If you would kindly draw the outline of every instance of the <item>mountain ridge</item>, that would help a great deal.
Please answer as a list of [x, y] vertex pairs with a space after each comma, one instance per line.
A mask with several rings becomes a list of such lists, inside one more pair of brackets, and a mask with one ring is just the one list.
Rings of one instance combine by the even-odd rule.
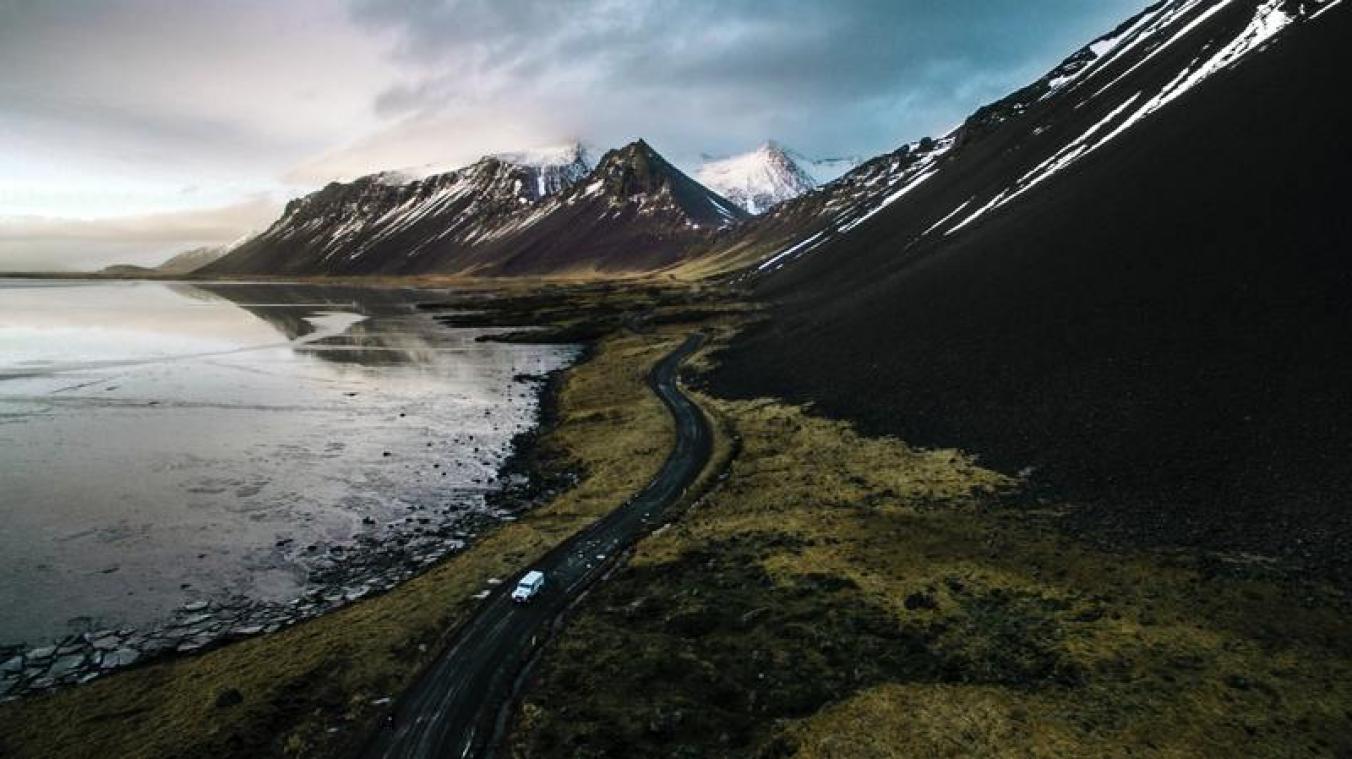
[[262, 274], [451, 274], [477, 276], [603, 272], [620, 274], [671, 265], [717, 230], [741, 220], [746, 215], [678, 170], [641, 139], [624, 147], [609, 151], [583, 174], [584, 154], [580, 146], [573, 160], [540, 165], [509, 160], [522, 154], [489, 155], [462, 169], [404, 182], [392, 182], [381, 173], [344, 183], [334, 182], [311, 194], [288, 202], [279, 221], [226, 257], [207, 266], [201, 273], [219, 275]]

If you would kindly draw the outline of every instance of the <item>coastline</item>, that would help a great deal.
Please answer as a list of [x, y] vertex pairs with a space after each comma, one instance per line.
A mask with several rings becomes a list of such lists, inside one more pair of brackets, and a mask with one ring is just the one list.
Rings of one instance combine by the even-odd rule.
[[[0, 645], [0, 705], [88, 683], [115, 674], [207, 652], [232, 643], [267, 635], [330, 614], [364, 598], [385, 594], [467, 548], [505, 522], [509, 522], [576, 481], [577, 476], [543, 460], [537, 442], [556, 417], [559, 388], [568, 369], [586, 359], [586, 349], [581, 347], [563, 368], [541, 375], [515, 375], [510, 384], [531, 387], [535, 418], [528, 428], [511, 436], [504, 455], [480, 494], [464, 491], [457, 499], [478, 500], [478, 505], [439, 506], [428, 502], [411, 508], [407, 516], [379, 523], [369, 515], [362, 520], [363, 531], [346, 540], [297, 545], [289, 537], [277, 540], [274, 550], [291, 552], [296, 571], [304, 574], [307, 590], [294, 598], [264, 601], [242, 593], [206, 595], [188, 600], [156, 624], [136, 627], [90, 625], [93, 629], [36, 641]], [[539, 344], [574, 345], [562, 340], [538, 340]], [[478, 339], [495, 339], [491, 332]]]
[[[616, 494], [634, 492], [661, 463], [670, 433], [667, 412], [643, 383], [648, 365], [668, 349], [676, 331], [659, 329], [645, 334], [624, 330], [600, 340], [553, 381], [534, 440], [518, 440], [513, 472], [574, 472], [581, 480], [549, 500], [541, 495], [557, 485], [531, 491], [542, 502], [476, 537], [472, 544], [385, 593], [375, 594], [302, 623], [200, 652], [138, 664], [104, 679], [0, 706], [0, 747], [16, 756], [50, 756], [80, 748], [108, 756], [234, 755], [242, 745], [281, 754], [283, 746], [303, 745], [300, 755], [331, 756], [360, 736], [381, 711], [497, 582], [613, 508]], [[647, 310], [668, 305], [662, 297], [628, 293], [621, 297]], [[548, 342], [547, 330], [534, 332], [530, 339]], [[242, 706], [217, 706], [234, 702], [236, 692], [244, 695]], [[118, 727], [110, 730], [108, 720], [116, 713]]]

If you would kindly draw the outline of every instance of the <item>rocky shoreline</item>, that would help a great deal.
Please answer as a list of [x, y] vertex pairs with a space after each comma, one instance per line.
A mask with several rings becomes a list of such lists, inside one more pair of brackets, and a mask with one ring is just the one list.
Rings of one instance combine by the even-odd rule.
[[275, 547], [304, 572], [313, 589], [287, 602], [267, 602], [240, 595], [195, 600], [174, 611], [172, 620], [151, 629], [102, 629], [71, 635], [42, 646], [0, 645], [0, 703], [87, 682], [115, 671], [179, 656], [196, 654], [237, 640], [268, 634], [335, 610], [366, 597], [384, 593], [465, 547], [477, 536], [576, 482], [577, 474], [542, 456], [537, 443], [543, 430], [554, 423], [557, 394], [565, 368], [546, 375], [518, 375], [514, 381], [535, 386], [538, 400], [536, 425], [513, 436], [502, 464], [480, 491], [462, 491], [450, 506], [410, 506], [407, 515], [379, 526], [369, 515], [362, 522], [370, 531], [359, 534], [352, 541], [298, 546], [283, 538]]

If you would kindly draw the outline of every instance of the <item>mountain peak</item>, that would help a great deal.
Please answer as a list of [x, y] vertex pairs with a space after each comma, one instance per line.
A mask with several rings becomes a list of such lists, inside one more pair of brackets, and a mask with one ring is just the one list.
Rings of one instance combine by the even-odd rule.
[[811, 191], [819, 182], [802, 164], [812, 162], [795, 155], [775, 140], [767, 140], [751, 152], [727, 158], [706, 162], [696, 174], [699, 181], [726, 197], [751, 214], [759, 214], [779, 203]]
[[624, 197], [653, 192], [671, 184], [673, 177], [681, 173], [659, 154], [642, 138], [618, 148], [608, 151], [597, 165], [596, 173], [610, 192]]
[[588, 186], [588, 192], [599, 191], [609, 195], [616, 202], [638, 201], [650, 209], [666, 206], [677, 210], [693, 224], [721, 226], [740, 220], [744, 216], [737, 207], [682, 172], [662, 156], [642, 138], [610, 151], [600, 160]]
[[666, 163], [665, 159], [645, 140], [640, 138], [617, 148], [606, 152], [598, 166], [608, 163], [641, 161]]

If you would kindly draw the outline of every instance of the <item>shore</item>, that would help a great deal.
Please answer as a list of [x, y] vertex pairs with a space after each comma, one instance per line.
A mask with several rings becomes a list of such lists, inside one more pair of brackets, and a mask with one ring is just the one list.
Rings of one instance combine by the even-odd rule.
[[[503, 498], [534, 498], [538, 505], [485, 532], [466, 549], [434, 563], [427, 570], [384, 593], [356, 601], [314, 619], [209, 650], [141, 664], [93, 682], [0, 706], [0, 749], [8, 756], [98, 755], [103, 756], [231, 756], [249, 752], [327, 757], [350, 749], [490, 587], [613, 507], [617, 495], [635, 492], [662, 463], [671, 434], [668, 415], [644, 383], [647, 368], [686, 332], [682, 329], [613, 334], [597, 341], [587, 357], [552, 382], [554, 390], [535, 440], [522, 440], [510, 468], [518, 475], [531, 471], [530, 492], [508, 490]], [[573, 297], [572, 318], [559, 327], [571, 329], [592, 318], [606, 320], [622, 300], [626, 311], [668, 315], [687, 305], [667, 303], [663, 294], [619, 294], [603, 288]], [[513, 339], [550, 340], [549, 333], [536, 331]]]
[[[43, 446], [47, 385], [10, 388], [6, 445], [37, 452], [6, 460], [14, 469], [8, 483], [29, 496], [11, 518], [12, 539], [39, 528], [23, 516], [57, 507], [74, 515], [81, 501], [63, 502], [59, 486], [83, 475], [109, 499], [165, 506], [160, 522], [152, 506], [139, 517], [172, 538], [158, 538], [149, 526], [134, 534], [138, 550], [119, 556], [119, 542], [97, 540], [99, 520], [44, 521], [33, 545], [53, 535], [51, 550], [11, 543], [11, 560], [61, 572], [70, 582], [24, 598], [44, 578], [15, 571], [6, 590], [19, 594], [7, 611], [0, 647], [0, 703], [82, 683], [117, 671], [273, 632], [388, 590], [469, 544], [476, 536], [533, 505], [541, 487], [517, 462], [534, 437], [529, 428], [542, 413], [539, 396], [555, 384], [547, 372], [575, 354], [571, 347], [523, 348], [474, 344], [493, 330], [446, 330], [424, 313], [404, 319], [420, 297], [417, 293], [359, 291], [364, 318], [360, 330], [341, 337], [338, 330], [298, 360], [307, 378], [329, 377], [278, 396], [255, 376], [284, 376], [288, 368], [249, 366], [234, 399], [184, 390], [248, 363], [175, 362], [175, 382], [154, 382], [122, 377], [104, 384], [123, 393], [113, 400], [103, 392], [86, 402], [107, 404], [114, 419], [85, 423], [86, 413], [67, 414], [73, 432], [93, 434], [88, 446]], [[357, 289], [228, 286], [221, 309], [251, 323], [266, 322], [285, 339], [321, 337], [288, 303], [341, 298]], [[229, 441], [229, 429], [237, 429], [255, 450], [283, 440], [282, 454], [252, 464], [237, 450], [167, 444], [135, 456], [130, 445], [98, 446], [109, 424], [154, 438], [162, 432], [204, 428]], [[498, 368], [468, 380], [438, 376], [410, 385], [404, 366], [490, 361]], [[174, 476], [164, 488], [138, 490], [117, 478], [145, 464], [152, 469], [127, 481], [154, 480], [157, 464], [182, 460], [210, 463]], [[11, 313], [29, 307], [61, 309], [71, 296], [86, 310], [111, 288], [96, 285], [74, 294], [9, 302]], [[498, 400], [482, 412], [457, 399], [481, 386]], [[391, 379], [393, 390], [349, 380], [355, 356], [363, 376]], [[211, 513], [210, 529], [173, 521], [179, 512]], [[284, 415], [297, 403], [316, 404], [299, 420], [259, 410], [276, 407]], [[153, 283], [111, 302], [157, 295], [168, 289]], [[218, 484], [233, 475], [251, 478], [251, 487], [238, 492]], [[61, 554], [64, 534], [96, 535]], [[22, 425], [33, 399], [37, 433]], [[55, 475], [39, 465], [52, 459], [69, 466]], [[307, 511], [291, 491], [314, 493]], [[346, 476], [358, 483], [325, 488], [329, 480]], [[63, 386], [65, 374], [53, 373], [50, 387]], [[261, 343], [272, 339], [272, 331], [261, 327]], [[385, 482], [379, 490], [363, 487], [363, 482]], [[107, 465], [117, 454], [128, 467]], [[26, 356], [22, 342], [10, 360]], [[323, 473], [307, 479], [290, 471]], [[92, 340], [111, 339], [95, 328]], [[464, 356], [436, 362], [427, 356]], [[50, 292], [20, 287], [19, 294]], [[422, 409], [420, 392], [432, 402]]]

